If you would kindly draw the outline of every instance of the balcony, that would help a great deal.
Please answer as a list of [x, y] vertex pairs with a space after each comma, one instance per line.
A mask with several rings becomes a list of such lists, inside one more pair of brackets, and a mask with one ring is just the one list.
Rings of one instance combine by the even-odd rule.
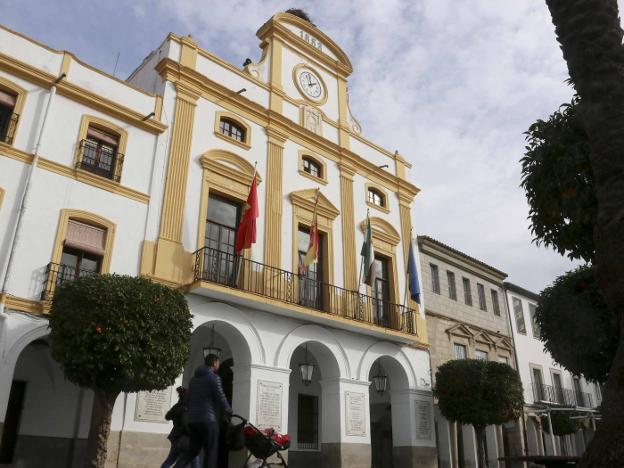
[[124, 155], [115, 151], [109, 147], [98, 144], [91, 140], [85, 139], [80, 142], [80, 152], [79, 159], [75, 167], [112, 180], [116, 182], [120, 181], [124, 157]]
[[41, 296], [42, 301], [50, 302], [53, 298], [54, 292], [58, 286], [66, 282], [69, 282], [81, 276], [93, 275], [98, 273], [93, 271], [77, 269], [73, 266], [54, 263], [49, 263], [46, 267]]
[[4, 112], [0, 112], [0, 141], [8, 144], [12, 144], [15, 132], [19, 118], [18, 114], [2, 111]]
[[313, 280], [304, 276], [247, 259], [241, 256], [210, 248], [205, 247], [195, 251], [194, 282], [207, 282], [270, 299], [276, 300], [284, 304], [297, 306], [333, 317], [338, 317], [349, 321], [367, 324], [411, 335], [416, 335], [415, 317], [417, 312], [404, 306], [381, 300], [356, 291], [348, 290], [326, 283]]
[[593, 407], [591, 394], [583, 392], [576, 392], [573, 390], [560, 387], [556, 387], [548, 385], [539, 385], [533, 384], [532, 386], [534, 403], [543, 403], [551, 405], [556, 405], [570, 407], [576, 407], [591, 408]]

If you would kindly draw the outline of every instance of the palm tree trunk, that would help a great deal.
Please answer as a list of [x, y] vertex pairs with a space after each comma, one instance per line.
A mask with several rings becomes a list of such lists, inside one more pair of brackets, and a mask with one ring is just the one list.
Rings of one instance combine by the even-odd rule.
[[617, 0], [546, 0], [568, 68], [570, 77], [581, 99], [580, 112], [590, 140], [591, 153], [590, 157], [595, 180], [595, 187], [598, 204], [598, 214], [594, 234], [596, 253], [594, 262], [597, 269], [599, 282], [608, 306], [618, 314], [620, 329], [620, 342], [607, 380], [602, 407], [602, 420], [580, 466], [603, 467], [622, 466], [624, 458], [624, 361], [624, 49], [622, 45], [623, 34], [618, 14]]
[[97, 388], [94, 392], [94, 399], [87, 446], [87, 452], [85, 462], [85, 468], [104, 468], [106, 460], [107, 450], [107, 443], [110, 432], [111, 421], [113, 408], [119, 392], [110, 393]]

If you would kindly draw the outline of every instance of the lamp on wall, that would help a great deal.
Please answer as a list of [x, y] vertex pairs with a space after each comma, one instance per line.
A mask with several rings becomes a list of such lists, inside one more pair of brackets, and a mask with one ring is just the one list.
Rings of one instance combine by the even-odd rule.
[[302, 383], [306, 386], [310, 385], [311, 383], [315, 365], [308, 361], [308, 354], [307, 343], [305, 349], [305, 358], [304, 362], [299, 364], [299, 367], [301, 375]]
[[377, 375], [373, 376], [372, 380], [375, 390], [380, 394], [382, 394], [387, 390], [388, 378], [384, 373], [383, 375], [379, 360], [378, 360], [378, 366]]
[[208, 355], [212, 354], [216, 356], [220, 359], [222, 353], [222, 349], [214, 345], [214, 325], [212, 325], [211, 334], [211, 338], [210, 342], [208, 346], [203, 347], [203, 354], [205, 359]]

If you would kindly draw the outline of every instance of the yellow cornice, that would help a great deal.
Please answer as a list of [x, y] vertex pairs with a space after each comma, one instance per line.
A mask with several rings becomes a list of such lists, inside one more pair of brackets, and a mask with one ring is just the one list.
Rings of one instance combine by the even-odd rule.
[[4, 302], [6, 308], [8, 309], [36, 314], [41, 314], [47, 311], [42, 301], [33, 300], [11, 295], [9, 294], [5, 294], [0, 297], [0, 301]]
[[[57, 85], [57, 93], [97, 110], [131, 124], [136, 127], [155, 134], [162, 133], [167, 129], [167, 125], [153, 119], [144, 120], [145, 116], [136, 111], [79, 86], [66, 80], [62, 80]], [[53, 85], [57, 77], [7, 55], [0, 53], [0, 69], [42, 87], [48, 88]]]
[[[352, 151], [338, 145], [297, 124], [293, 125], [292, 121], [282, 114], [268, 109], [257, 103], [229, 89], [194, 70], [181, 66], [178, 62], [165, 58], [156, 66], [156, 70], [166, 79], [174, 82], [183, 81], [194, 88], [202, 91], [206, 95], [213, 97], [213, 102], [218, 102], [220, 106], [243, 115], [257, 124], [266, 127], [270, 125], [274, 131], [278, 131], [283, 135], [318, 154], [327, 155], [332, 159], [347, 163], [354, 168], [357, 173], [385, 187], [392, 192], [398, 192], [400, 186], [402, 193], [411, 194], [414, 198], [419, 190], [416, 186], [386, 171], [381, 170], [375, 165]], [[394, 160], [394, 153], [383, 152], [390, 155]]]
[[[102, 189], [128, 198], [146, 204], [149, 202], [149, 195], [122, 185], [109, 179], [93, 174], [87, 171], [78, 169], [63, 165], [54, 161], [44, 158], [40, 156], [38, 164], [40, 168]], [[0, 156], [4, 156], [28, 164], [32, 164], [33, 155], [1, 142], [0, 143]]]
[[[283, 40], [292, 44], [296, 44], [300, 49], [312, 57], [329, 67], [335, 70], [344, 77], [348, 77], [353, 71], [353, 67], [346, 53], [328, 36], [310, 23], [289, 13], [277, 13], [264, 24], [256, 33], [261, 40], [267, 40], [268, 37], [278, 37]], [[299, 37], [281, 23], [286, 22], [296, 26], [317, 38], [337, 57], [337, 61], [317, 49]]]

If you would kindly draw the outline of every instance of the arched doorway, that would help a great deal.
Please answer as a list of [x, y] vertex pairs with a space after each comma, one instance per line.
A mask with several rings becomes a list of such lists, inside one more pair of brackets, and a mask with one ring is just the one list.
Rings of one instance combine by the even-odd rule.
[[397, 451], [398, 447], [410, 445], [408, 440], [404, 440], [411, 432], [410, 426], [409, 397], [407, 393], [408, 381], [405, 371], [400, 363], [391, 356], [381, 356], [374, 361], [368, 373], [368, 379], [371, 383], [369, 390], [371, 438], [371, 464], [373, 468], [401, 468], [400, 458], [401, 454]]
[[[251, 354], [249, 346], [243, 335], [231, 324], [221, 321], [210, 321], [202, 324], [195, 329], [191, 337], [191, 352], [183, 373], [182, 385], [188, 387], [189, 382], [197, 368], [204, 364], [204, 357], [212, 350], [219, 350], [221, 365], [218, 373], [221, 378], [225, 394], [235, 413], [246, 415], [249, 399], [248, 385], [244, 388], [237, 386], [235, 382], [237, 373], [245, 374], [248, 370], [251, 360]], [[230, 456], [221, 437], [218, 461], [218, 468], [226, 468], [231, 465], [241, 466], [237, 460], [238, 456]]]
[[325, 442], [339, 440], [340, 427], [339, 396], [332, 391], [334, 381], [340, 378], [340, 370], [335, 357], [329, 348], [317, 341], [306, 341], [295, 348], [290, 360], [290, 370], [288, 425], [291, 438], [291, 447], [289, 451], [289, 466], [294, 468], [303, 467], [323, 466], [329, 456], [323, 452], [328, 449]]
[[52, 357], [46, 336], [35, 340], [26, 346], [19, 355], [15, 367], [0, 448], [0, 464], [6, 463], [12, 466], [44, 466], [54, 468], [79, 466], [83, 464], [90, 421], [93, 396], [92, 391], [78, 387], [65, 379], [62, 369]]

